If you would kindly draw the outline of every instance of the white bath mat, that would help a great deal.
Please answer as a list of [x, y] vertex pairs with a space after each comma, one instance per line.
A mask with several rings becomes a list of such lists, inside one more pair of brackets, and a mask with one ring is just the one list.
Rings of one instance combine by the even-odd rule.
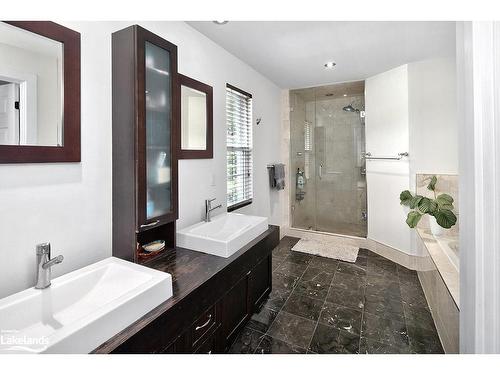
[[331, 258], [353, 263], [356, 261], [359, 249], [358, 247], [345, 244], [339, 244], [338, 241], [334, 241], [309, 239], [301, 239], [292, 247], [292, 251], [294, 251]]

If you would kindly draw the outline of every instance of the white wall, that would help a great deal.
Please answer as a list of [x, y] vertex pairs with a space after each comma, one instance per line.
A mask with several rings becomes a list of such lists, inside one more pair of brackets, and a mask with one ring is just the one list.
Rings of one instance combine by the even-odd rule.
[[[366, 151], [375, 156], [395, 156], [401, 152], [407, 152], [409, 148], [408, 91], [408, 73], [407, 64], [367, 79], [365, 83], [366, 135]], [[410, 230], [405, 222], [406, 213], [399, 203], [399, 195], [401, 191], [409, 188], [409, 162], [404, 159], [399, 161], [367, 160], [366, 166], [368, 215], [368, 238], [397, 249], [406, 253], [411, 253]]]
[[[111, 37], [111, 33], [137, 22], [61, 22], [67, 26], [81, 33], [81, 53], [82, 162], [69, 164], [44, 164], [0, 165], [0, 298], [33, 285], [35, 280], [35, 244], [44, 241], [51, 241], [54, 255], [61, 254], [65, 256], [64, 262], [52, 269], [55, 277], [111, 255]], [[203, 199], [215, 197], [225, 204], [226, 191], [225, 178], [226, 167], [225, 84], [228, 82], [254, 94], [254, 117], [262, 117], [262, 122], [254, 131], [254, 191], [254, 203], [241, 211], [269, 216], [271, 223], [279, 224], [279, 212], [278, 193], [269, 193], [265, 164], [279, 160], [280, 128], [280, 90], [271, 82], [183, 22], [140, 22], [142, 26], [178, 45], [179, 71], [214, 87], [214, 160], [184, 160], [179, 163], [179, 228], [198, 221], [203, 215]]]
[[415, 188], [415, 174], [429, 173], [444, 174], [458, 174], [458, 143], [456, 75], [455, 57], [432, 59], [408, 64], [408, 85], [410, 144], [410, 164], [411, 188]]
[[457, 114], [456, 76], [455, 57], [450, 57], [414, 62], [367, 79], [365, 91], [366, 113], [366, 150], [376, 156], [393, 156], [400, 152], [409, 151], [409, 158], [398, 161], [367, 161], [368, 214], [368, 237], [412, 255], [419, 255], [412, 239], [413, 232], [405, 224], [407, 210], [399, 205], [399, 194], [403, 189], [415, 190], [415, 174], [420, 173], [458, 174], [458, 137]]
[[[416, 174], [458, 174], [458, 132], [457, 115], [456, 60], [454, 56], [446, 58], [431, 59], [408, 64], [409, 138], [409, 151], [410, 189], [413, 193], [416, 188]], [[412, 230], [411, 252], [416, 255], [424, 255], [418, 250], [416, 234]]]
[[[254, 131], [253, 136], [254, 154], [253, 158], [254, 178], [254, 202], [236, 212], [268, 216], [271, 224], [281, 224], [279, 197], [280, 192], [274, 191], [270, 192], [266, 164], [280, 161], [281, 90], [270, 81], [205, 37], [185, 24], [178, 24], [183, 28], [177, 32], [169, 30], [168, 39], [179, 46], [179, 72], [213, 86], [214, 102], [214, 159], [200, 160], [181, 160], [179, 164], [179, 189], [180, 193], [178, 229], [202, 220], [204, 213], [204, 200], [208, 198], [217, 198], [217, 202], [226, 205], [226, 135], [225, 108], [225, 88], [227, 82], [253, 94]], [[183, 44], [176, 40], [178, 33], [182, 33]], [[254, 120], [259, 117], [263, 118], [260, 125], [256, 125]], [[157, 29], [152, 25], [148, 28], [154, 33]], [[214, 213], [223, 212], [224, 208]]]

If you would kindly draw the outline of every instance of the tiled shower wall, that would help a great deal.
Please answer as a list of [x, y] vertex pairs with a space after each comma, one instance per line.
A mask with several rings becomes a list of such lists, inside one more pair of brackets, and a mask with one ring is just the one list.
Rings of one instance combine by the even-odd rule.
[[[347, 97], [325, 98], [305, 102], [299, 94], [292, 92], [290, 97], [291, 113], [290, 143], [291, 147], [290, 161], [292, 182], [291, 187], [292, 227], [357, 236], [366, 237], [366, 222], [362, 216], [362, 212], [366, 212], [366, 183], [363, 160], [361, 155], [364, 150], [364, 130], [358, 113], [343, 112], [342, 107], [352, 103], [355, 108], [364, 108], [364, 95], [352, 95]], [[305, 171], [306, 176], [305, 195], [302, 201], [296, 199], [295, 174], [298, 168]], [[311, 151], [306, 150], [305, 127], [310, 125]], [[319, 174], [319, 164], [323, 165], [321, 178]]]

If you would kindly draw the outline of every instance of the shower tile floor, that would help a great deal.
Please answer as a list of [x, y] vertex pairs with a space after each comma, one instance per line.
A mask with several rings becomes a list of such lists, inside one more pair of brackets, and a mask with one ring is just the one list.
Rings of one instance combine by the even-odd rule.
[[416, 273], [365, 249], [361, 249], [355, 264], [290, 251], [299, 238], [284, 237], [273, 251], [273, 289], [268, 299], [248, 323], [230, 348], [229, 353], [321, 353], [375, 354], [380, 353], [444, 353]]

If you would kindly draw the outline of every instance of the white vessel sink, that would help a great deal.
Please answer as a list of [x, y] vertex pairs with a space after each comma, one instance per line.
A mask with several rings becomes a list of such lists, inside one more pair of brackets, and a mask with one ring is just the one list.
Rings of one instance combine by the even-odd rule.
[[177, 246], [210, 254], [227, 258], [268, 229], [268, 219], [265, 217], [254, 216], [232, 213], [225, 213], [213, 217], [211, 222], [201, 222], [177, 231]]
[[31, 288], [7, 297], [0, 300], [0, 353], [88, 353], [128, 326], [158, 305], [172, 296], [172, 279], [170, 274], [155, 270], [116, 258], [111, 257], [52, 280], [51, 286], [42, 290]]

